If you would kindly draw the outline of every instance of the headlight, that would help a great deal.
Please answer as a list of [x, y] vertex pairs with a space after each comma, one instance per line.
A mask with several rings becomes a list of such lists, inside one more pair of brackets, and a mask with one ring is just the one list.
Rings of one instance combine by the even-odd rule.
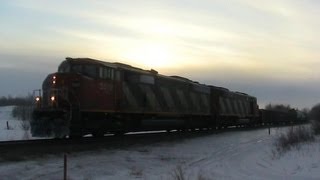
[[51, 96], [51, 101], [55, 101], [55, 96]]
[[53, 84], [56, 84], [56, 76], [53, 76], [52, 81]]

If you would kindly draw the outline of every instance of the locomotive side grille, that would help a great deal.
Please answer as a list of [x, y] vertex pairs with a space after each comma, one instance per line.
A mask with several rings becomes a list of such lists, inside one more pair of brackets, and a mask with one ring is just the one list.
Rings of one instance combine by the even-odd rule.
[[243, 101], [241, 100], [239, 100], [238, 103], [240, 111], [241, 116], [244, 117], [245, 116], [244, 105]]
[[191, 99], [193, 101], [191, 101], [193, 105], [195, 111], [196, 109], [196, 112], [199, 112], [201, 107], [200, 106], [199, 99], [194, 92], [192, 92], [190, 93]]
[[130, 107], [135, 108], [133, 107], [138, 107], [138, 104], [136, 99], [135, 98], [135, 97], [132, 92], [129, 88], [127, 83], [123, 83], [123, 88], [124, 94], [126, 99], [129, 104]]
[[162, 93], [164, 96], [164, 97], [167, 107], [169, 107], [170, 110], [174, 110], [175, 109], [175, 105], [172, 97], [170, 92], [169, 92], [168, 88], [164, 87], [162, 87], [160, 88]]
[[146, 97], [146, 100], [149, 105], [150, 105], [152, 110], [155, 111], [160, 111], [161, 109], [161, 108], [157, 99], [155, 95], [155, 94], [150, 87], [151, 86], [141, 84], [140, 86], [141, 90], [145, 93]]
[[176, 89], [176, 94], [177, 94], [180, 101], [182, 105], [184, 110], [187, 110], [188, 109], [188, 105], [184, 94], [182, 90], [178, 89]]

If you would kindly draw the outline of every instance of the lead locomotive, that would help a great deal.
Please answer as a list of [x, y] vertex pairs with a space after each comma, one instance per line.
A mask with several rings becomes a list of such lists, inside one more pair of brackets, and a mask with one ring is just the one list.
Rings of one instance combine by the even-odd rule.
[[217, 128], [240, 125], [262, 125], [264, 120], [260, 116], [256, 98], [243, 93], [230, 91], [224, 88], [201, 84], [179, 76], [164, 76], [153, 70], [144, 70], [120, 63], [112, 63], [86, 58], [66, 58], [58, 68], [58, 72], [48, 75], [44, 81], [41, 90], [36, 91], [36, 103], [31, 124], [32, 136], [52, 136], [56, 137], [92, 135], [97, 136], [102, 136], [106, 133], [122, 134], [127, 132], [151, 130], [179, 130], [199, 128]]

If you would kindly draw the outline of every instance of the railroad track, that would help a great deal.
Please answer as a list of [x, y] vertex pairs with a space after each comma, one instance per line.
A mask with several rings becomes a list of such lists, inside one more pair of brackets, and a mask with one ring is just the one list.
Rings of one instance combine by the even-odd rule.
[[216, 133], [217, 132], [212, 131], [186, 132], [182, 133], [178, 132], [167, 133], [165, 131], [161, 132], [140, 134], [132, 134], [121, 136], [107, 136], [100, 138], [87, 137], [76, 139], [42, 139], [34, 140], [12, 141], [6, 141], [0, 142], [0, 162], [11, 161], [21, 161], [31, 159], [35, 159], [49, 155], [62, 155], [66, 153], [84, 152], [89, 151], [94, 151], [106, 149], [121, 149], [137, 145], [153, 144], [162, 142], [179, 141], [196, 137], [204, 136]]
[[[154, 144], [162, 142], [178, 141], [182, 141], [188, 139], [211, 135], [219, 133], [223, 133], [229, 131], [239, 131], [248, 130], [248, 128], [228, 128], [223, 130], [198, 131], [176, 132], [167, 133], [164, 131], [159, 132], [137, 133], [131, 133], [127, 135], [121, 136], [106, 136], [99, 138], [87, 137], [76, 139], [41, 139], [33, 140], [11, 141], [4, 141], [0, 142], [0, 162], [9, 161], [20, 161], [30, 159], [34, 159], [48, 155], [62, 155], [65, 153], [71, 153], [80, 152], [101, 150], [106, 149], [120, 149], [125, 148], [136, 145]], [[266, 129], [266, 136], [268, 135], [268, 131], [266, 127], [259, 127]], [[259, 128], [249, 128], [254, 130]]]

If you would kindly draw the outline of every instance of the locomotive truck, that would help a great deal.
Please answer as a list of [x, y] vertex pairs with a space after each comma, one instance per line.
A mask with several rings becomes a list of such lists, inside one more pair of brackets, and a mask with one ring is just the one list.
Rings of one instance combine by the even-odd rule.
[[77, 137], [89, 134], [96, 136], [102, 136], [107, 133], [120, 134], [136, 131], [161, 130], [181, 130], [199, 128], [219, 128], [238, 125], [252, 125], [261, 124], [262, 118], [259, 118], [259, 109], [256, 98], [244, 93], [231, 91], [225, 88], [202, 84], [183, 77], [162, 75], [153, 69], [145, 70], [120, 63], [113, 63], [87, 58], [66, 58], [59, 66], [57, 72], [48, 75], [43, 82], [42, 89], [35, 91], [36, 97], [35, 107], [31, 124], [31, 131], [33, 136], [51, 136], [58, 137], [73, 136]]

